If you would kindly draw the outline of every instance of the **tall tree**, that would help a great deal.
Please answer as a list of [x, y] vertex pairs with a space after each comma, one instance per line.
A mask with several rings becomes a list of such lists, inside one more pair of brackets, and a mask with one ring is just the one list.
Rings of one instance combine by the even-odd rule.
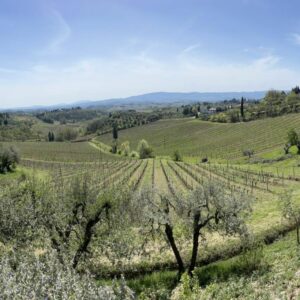
[[117, 123], [114, 123], [113, 128], [113, 139], [116, 140], [118, 139], [118, 127]]
[[240, 113], [243, 121], [244, 121], [244, 104], [245, 100], [243, 96], [241, 99], [240, 109]]
[[113, 126], [112, 134], [113, 136], [112, 153], [117, 153], [118, 149], [117, 141], [118, 139], [118, 127], [117, 123], [114, 123]]

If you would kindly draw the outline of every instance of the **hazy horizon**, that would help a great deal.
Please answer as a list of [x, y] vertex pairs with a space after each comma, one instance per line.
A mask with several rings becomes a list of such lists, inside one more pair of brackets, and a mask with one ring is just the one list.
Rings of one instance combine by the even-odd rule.
[[0, 61], [0, 108], [26, 107], [36, 105], [55, 105], [61, 103], [71, 103], [84, 100], [97, 100], [126, 97], [159, 91], [182, 92], [198, 91], [205, 92], [262, 91], [273, 88], [287, 90], [300, 83], [300, 72], [297, 68], [300, 45], [300, 21], [298, 15], [300, 4], [297, 0], [291, 0], [287, 2], [267, 0], [204, 0], [170, 1], [122, 0], [103, 1], [29, 0], [25, 2], [14, 0], [3, 0], [0, 4], [0, 30], [1, 36]]

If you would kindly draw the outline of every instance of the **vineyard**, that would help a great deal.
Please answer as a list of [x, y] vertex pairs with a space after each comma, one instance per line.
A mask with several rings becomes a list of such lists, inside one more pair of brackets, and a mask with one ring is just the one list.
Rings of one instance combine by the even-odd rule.
[[[266, 236], [270, 229], [282, 230], [283, 226], [280, 208], [280, 194], [287, 189], [300, 190], [300, 179], [297, 170], [292, 174], [288, 175], [283, 172], [277, 172], [278, 168], [271, 169], [255, 169], [248, 166], [230, 164], [210, 163], [191, 164], [163, 159], [148, 159], [144, 160], [134, 159], [122, 159], [114, 160], [109, 156], [110, 160], [104, 160], [101, 155], [93, 154], [93, 148], [89, 148], [84, 143], [79, 150], [70, 154], [71, 162], [66, 159], [62, 161], [47, 161], [45, 153], [41, 158], [45, 160], [39, 160], [26, 158], [22, 159], [21, 165], [27, 169], [50, 174], [53, 178], [62, 179], [66, 183], [75, 177], [87, 174], [92, 178], [93, 187], [100, 189], [125, 186], [137, 194], [143, 190], [152, 189], [159, 195], [169, 195], [179, 198], [181, 194], [185, 194], [208, 181], [220, 182], [226, 189], [227, 193], [239, 192], [247, 194], [255, 198], [253, 213], [248, 222], [258, 236]], [[95, 158], [95, 161], [79, 162], [86, 156], [91, 160]], [[82, 149], [90, 149], [92, 152], [82, 152]], [[59, 158], [66, 154], [61, 153], [55, 158]], [[47, 157], [54, 157], [55, 153], [53, 153]]]
[[[296, 114], [259, 120], [246, 123], [224, 124], [208, 122], [193, 119], [161, 120], [152, 124], [124, 130], [121, 131], [119, 136], [120, 142], [129, 141], [132, 148], [136, 148], [139, 140], [145, 138], [153, 147], [156, 155], [167, 156], [171, 156], [175, 149], [179, 150], [184, 156], [195, 157], [206, 157], [224, 159], [233, 159], [241, 157], [244, 149], [253, 149], [255, 153], [262, 153], [279, 148], [283, 152], [283, 146], [286, 140], [287, 132], [291, 129], [297, 129], [300, 125], [300, 116]], [[97, 138], [102, 142], [107, 144], [111, 144], [111, 134], [107, 134]]]
[[[105, 216], [100, 217], [98, 227], [100, 238], [95, 234], [86, 248], [82, 263], [86, 263], [89, 271], [98, 278], [109, 281], [113, 278], [123, 275], [134, 283], [139, 278], [160, 272], [172, 272], [172, 278], [177, 267], [171, 247], [161, 232], [151, 238], [147, 236], [153, 234], [149, 228], [162, 226], [150, 221], [139, 223], [144, 208], [148, 217], [160, 212], [159, 204], [162, 199], [170, 199], [172, 206], [174, 202], [181, 210], [181, 203], [201, 187], [213, 184], [221, 188], [223, 194], [233, 198], [237, 195], [242, 195], [240, 199], [251, 205], [251, 213], [244, 218], [249, 230], [257, 240], [271, 243], [294, 227], [282, 217], [282, 195], [290, 190], [296, 203], [300, 205], [300, 172], [297, 155], [292, 153], [283, 160], [252, 163], [248, 158], [238, 161], [229, 159], [210, 159], [206, 162], [201, 162], [200, 155], [192, 164], [185, 156], [184, 161], [175, 161], [167, 157], [161, 156], [154, 158], [141, 159], [110, 153], [108, 144], [95, 140], [88, 142], [20, 142], [12, 143], [20, 150], [21, 158], [17, 172], [0, 176], [0, 183], [4, 186], [16, 186], [26, 177], [31, 185], [32, 174], [56, 194], [55, 214], [60, 213], [58, 208], [66, 201], [65, 212], [62, 213], [62, 219], [71, 217], [70, 222], [62, 227], [67, 231], [76, 223], [76, 235], [67, 235], [58, 231], [54, 238], [61, 238], [65, 242], [71, 236], [75, 246], [83, 240], [81, 236], [85, 231], [78, 224], [91, 224], [80, 220], [86, 214], [93, 216], [97, 209], [96, 202], [102, 193], [119, 191], [121, 195], [120, 212], [116, 215], [114, 231], [110, 232], [110, 219], [107, 220], [107, 228], [101, 226]], [[201, 251], [197, 257], [197, 266], [209, 264], [241, 253], [242, 241], [236, 236], [226, 236], [219, 232], [215, 232], [205, 229], [203, 233], [205, 237], [201, 242]], [[169, 217], [177, 224], [174, 237], [181, 242], [178, 247], [184, 261], [188, 262], [192, 246], [191, 234], [173, 209]], [[149, 190], [152, 195], [155, 207], [154, 212], [150, 210], [144, 196]], [[82, 197], [92, 202], [83, 205], [82, 212], [76, 211], [81, 204], [76, 202]], [[207, 130], [211, 130], [211, 126], [224, 126], [220, 124], [208, 124], [200, 121], [201, 126], [208, 126]], [[221, 156], [221, 150], [216, 148], [215, 156], [217, 158]], [[188, 151], [188, 143], [181, 143], [185, 150]], [[30, 192], [34, 200], [36, 194]], [[126, 195], [131, 195], [129, 203]], [[72, 202], [76, 205], [68, 207]], [[188, 120], [183, 122], [196, 122]], [[72, 251], [68, 248], [64, 251]]]

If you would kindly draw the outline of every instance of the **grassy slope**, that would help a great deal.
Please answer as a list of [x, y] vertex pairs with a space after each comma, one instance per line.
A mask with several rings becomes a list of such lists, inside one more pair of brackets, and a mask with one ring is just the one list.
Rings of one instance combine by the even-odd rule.
[[[196, 272], [201, 289], [198, 295], [194, 298], [188, 297], [184, 299], [287, 299], [299, 299], [300, 293], [300, 272], [299, 247], [297, 247], [295, 237], [295, 231], [274, 243], [263, 248], [260, 264], [256, 271], [251, 272], [247, 272], [245, 266], [245, 260], [240, 256], [235, 257], [227, 260], [223, 260], [197, 269]], [[176, 283], [176, 272], [167, 271], [163, 272], [158, 272], [136, 279], [129, 280], [128, 284], [139, 294], [143, 292], [155, 294], [159, 290], [164, 290], [169, 291], [169, 296]], [[183, 299], [179, 298], [173, 297], [173, 299]]]
[[[300, 125], [300, 114], [293, 114], [275, 118], [271, 118], [245, 123], [225, 124], [206, 122], [194, 119], [179, 119], [163, 120], [147, 125], [123, 130], [119, 132], [119, 138], [120, 142], [127, 140], [130, 142], [132, 149], [136, 148], [138, 141], [143, 138], [147, 140], [154, 148], [156, 155], [172, 155], [173, 151], [177, 149], [187, 156], [201, 156], [208, 155], [209, 157], [232, 158], [242, 155], [242, 150], [250, 148], [255, 150], [255, 152], [262, 152], [277, 148], [281, 148], [285, 142], [288, 130], [292, 128], [297, 129]], [[102, 142], [109, 144], [111, 143], [111, 134], [107, 134], [97, 138]]]

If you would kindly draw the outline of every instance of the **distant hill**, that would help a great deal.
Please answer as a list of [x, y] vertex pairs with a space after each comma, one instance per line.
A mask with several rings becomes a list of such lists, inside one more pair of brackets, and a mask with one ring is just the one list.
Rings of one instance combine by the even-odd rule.
[[169, 92], [158, 92], [150, 93], [122, 98], [117, 98], [93, 101], [85, 100], [76, 102], [69, 104], [60, 104], [48, 106], [36, 106], [11, 109], [9, 110], [50, 110], [60, 108], [66, 108], [70, 107], [79, 106], [83, 108], [95, 108], [121, 106], [129, 106], [142, 105], [147, 106], [156, 105], [160, 105], [181, 104], [199, 101], [200, 102], [214, 102], [233, 99], [233, 98], [237, 98], [245, 97], [248, 99], [254, 99], [258, 100], [263, 98], [266, 92], [264, 91], [256, 91], [252, 92], [210, 92], [206, 93], [198, 92], [181, 93]]
[[77, 102], [74, 104], [84, 107], [96, 107], [107, 106], [130, 105], [151, 105], [181, 103], [185, 103], [198, 101], [203, 102], [214, 102], [233, 99], [234, 98], [238, 98], [245, 97], [249, 99], [256, 99], [258, 100], [263, 98], [266, 92], [264, 91], [256, 91], [254, 92], [213, 92], [209, 93], [193, 92], [186, 93], [160, 92], [151, 93], [134, 96], [132, 96], [125, 98], [118, 98], [96, 101], [91, 101]]

